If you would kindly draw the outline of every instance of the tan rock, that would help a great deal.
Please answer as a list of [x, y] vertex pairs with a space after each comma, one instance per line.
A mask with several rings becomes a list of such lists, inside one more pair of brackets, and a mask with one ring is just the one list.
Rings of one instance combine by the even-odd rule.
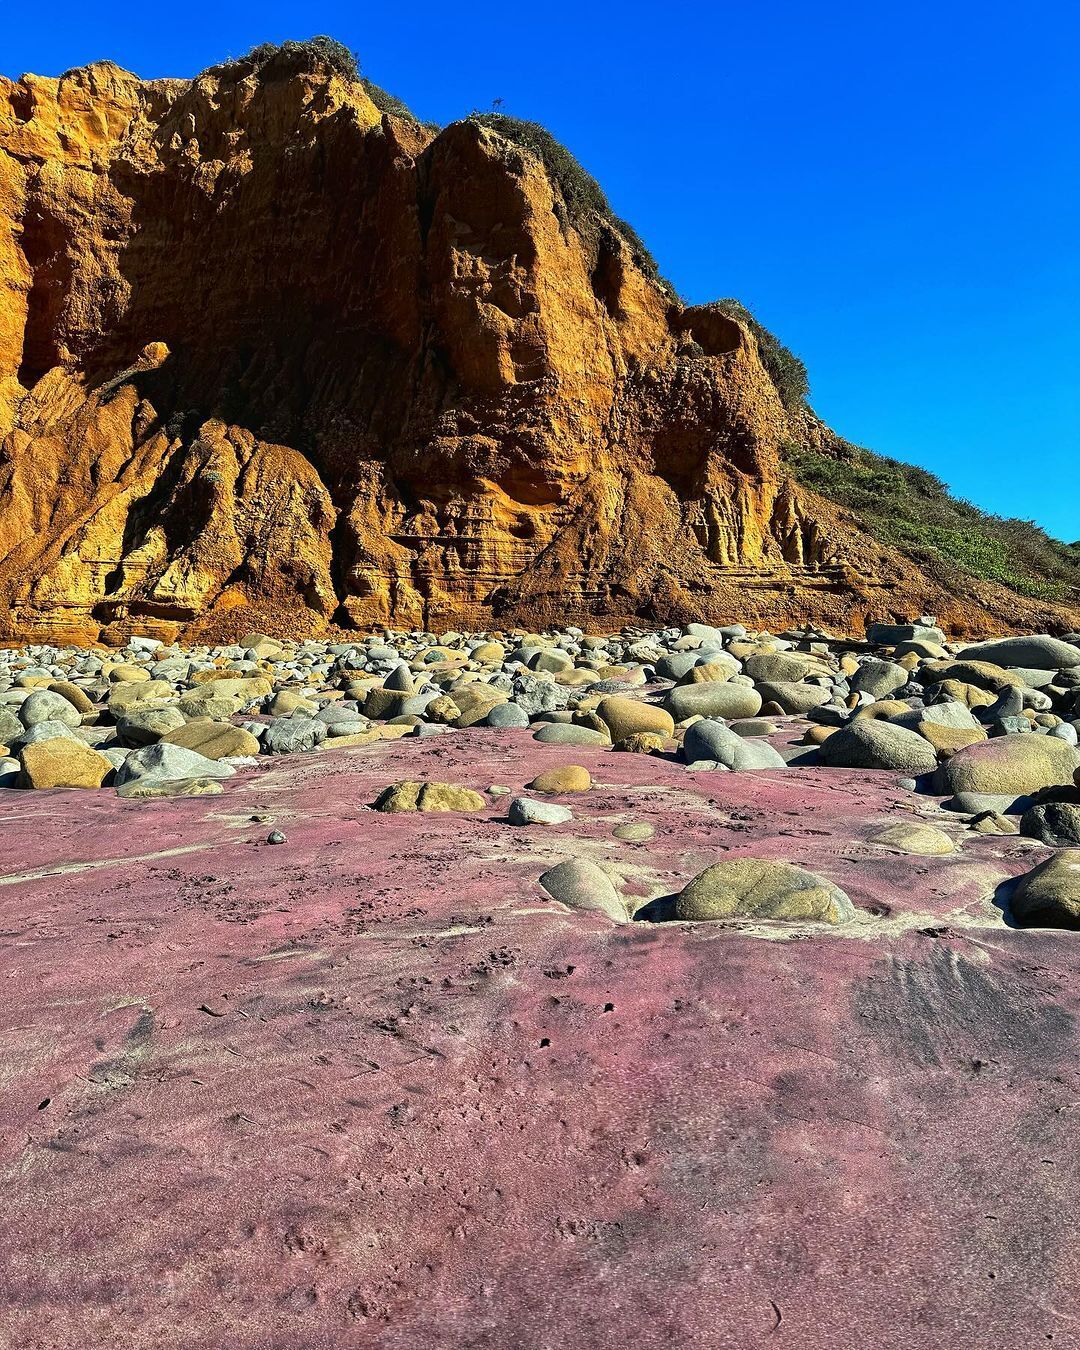
[[151, 678], [148, 670], [144, 667], [136, 665], [122, 663], [105, 667], [104, 672], [111, 683], [129, 683], [147, 681]]
[[193, 721], [163, 735], [160, 740], [196, 751], [209, 759], [216, 760], [227, 758], [258, 755], [260, 750], [259, 742], [255, 736], [243, 729], [228, 722], [206, 721]]
[[447, 783], [431, 782], [402, 781], [387, 787], [379, 796], [374, 805], [374, 809], [384, 812], [471, 812], [485, 810], [488, 802], [481, 794], [470, 789]]
[[112, 770], [110, 761], [80, 741], [57, 737], [36, 742], [24, 747], [19, 756], [23, 779], [27, 786], [37, 789], [54, 788], [99, 788]]
[[47, 683], [46, 687], [64, 697], [80, 714], [88, 714], [94, 711], [94, 704], [87, 693], [80, 687], [68, 681], [58, 680], [52, 680]]
[[592, 786], [592, 778], [588, 770], [580, 766], [570, 765], [547, 769], [526, 785], [531, 789], [551, 794], [587, 792]]
[[904, 853], [929, 856], [952, 854], [955, 850], [955, 845], [949, 836], [935, 827], [918, 821], [896, 821], [871, 836], [871, 842]]
[[611, 695], [603, 699], [597, 706], [597, 714], [603, 722], [613, 741], [622, 741], [638, 733], [647, 732], [670, 738], [674, 735], [675, 725], [672, 715], [664, 709], [637, 699], [621, 695]]
[[666, 737], [657, 732], [637, 732], [614, 743], [613, 747], [614, 751], [645, 754], [657, 754], [662, 753], [674, 747], [675, 743], [673, 738]]
[[803, 736], [802, 740], [804, 744], [820, 745], [829, 737], [837, 732], [840, 728], [826, 725], [815, 724], [808, 727]]
[[987, 732], [982, 728], [958, 728], [945, 726], [937, 723], [924, 721], [919, 723], [916, 729], [935, 748], [940, 758], [945, 758], [966, 746], [987, 739]]
[[715, 864], [697, 875], [678, 895], [675, 906], [677, 918], [688, 920], [710, 920], [736, 918], [796, 921], [806, 920], [837, 924], [855, 917], [854, 908], [846, 894], [831, 883], [811, 872], [789, 863], [740, 858]]

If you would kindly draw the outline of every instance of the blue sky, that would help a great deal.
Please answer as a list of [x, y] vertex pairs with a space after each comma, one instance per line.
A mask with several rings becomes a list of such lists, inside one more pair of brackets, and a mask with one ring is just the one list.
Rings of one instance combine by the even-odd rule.
[[51, 73], [106, 56], [144, 76], [186, 75], [262, 41], [329, 33], [357, 51], [365, 74], [402, 98], [423, 118], [445, 123], [501, 98], [506, 112], [546, 124], [600, 181], [618, 214], [634, 223], [677, 288], [691, 302], [736, 295], [804, 359], [810, 369], [813, 405], [843, 436], [930, 468], [964, 496], [997, 513], [1031, 518], [1067, 541], [1080, 538], [1080, 384], [1076, 372], [1080, 330], [1080, 83], [1076, 78], [1080, 9], [1054, 0], [1038, 6], [957, 0], [900, 4], [798, 3], [566, 4], [466, 7], [412, 0], [408, 6], [351, 4], [77, 4], [54, 0], [36, 7], [19, 5], [5, 16], [0, 73]]

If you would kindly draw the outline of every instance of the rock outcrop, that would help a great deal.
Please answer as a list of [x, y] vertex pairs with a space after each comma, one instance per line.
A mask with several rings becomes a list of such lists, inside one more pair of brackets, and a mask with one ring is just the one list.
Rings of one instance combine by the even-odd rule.
[[752, 331], [714, 307], [683, 307], [640, 267], [618, 228], [577, 229], [540, 158], [471, 119], [437, 132], [377, 108], [363, 85], [323, 67], [239, 61], [186, 81], [143, 81], [109, 63], [0, 85], [0, 638], [120, 641], [132, 630], [222, 638], [253, 627], [294, 635], [378, 624], [488, 627], [573, 621], [607, 628], [632, 618], [785, 621], [810, 617], [845, 628], [931, 610], [955, 630], [975, 634], [1011, 627], [1075, 628], [1076, 616], [985, 583], [951, 596], [907, 559], [868, 540], [840, 510], [789, 481], [779, 451], [792, 436], [829, 433], [786, 410], [762, 364]]

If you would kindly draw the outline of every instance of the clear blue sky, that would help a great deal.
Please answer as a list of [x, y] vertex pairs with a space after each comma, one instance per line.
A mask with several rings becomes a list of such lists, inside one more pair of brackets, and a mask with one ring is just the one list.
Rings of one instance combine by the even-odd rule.
[[545, 123], [602, 183], [616, 211], [636, 225], [672, 282], [692, 302], [737, 295], [807, 361], [815, 409], [844, 436], [888, 454], [927, 466], [971, 500], [998, 513], [1031, 518], [1066, 540], [1080, 539], [1080, 251], [1080, 81], [1080, 9], [1061, 0], [1035, 5], [984, 0], [731, 3], [562, 3], [467, 6], [419, 0], [404, 4], [71, 3], [13, 4], [4, 20], [0, 72], [51, 74], [105, 56], [145, 76], [187, 75], [260, 42], [329, 33], [357, 51], [365, 74], [405, 100], [420, 117], [445, 123], [501, 98], [508, 113]]

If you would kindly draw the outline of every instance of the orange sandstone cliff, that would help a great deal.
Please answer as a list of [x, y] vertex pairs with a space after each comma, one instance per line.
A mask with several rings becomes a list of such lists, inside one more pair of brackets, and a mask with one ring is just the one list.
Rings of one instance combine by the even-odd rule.
[[575, 622], [597, 630], [627, 621], [744, 620], [783, 625], [808, 618], [852, 630], [873, 619], [933, 612], [960, 632], [1076, 624], [1076, 616], [983, 582], [951, 595], [908, 560], [868, 539], [842, 511], [788, 481], [779, 454], [785, 440], [831, 436], [810, 414], [789, 415], [764, 369], [751, 331], [713, 307], [683, 307], [634, 262], [635, 253], [617, 229], [577, 230], [540, 158], [473, 120], [435, 131], [378, 110], [363, 86], [326, 68], [262, 67], [242, 59], [187, 81], [144, 81], [106, 62], [50, 79], [0, 80], [0, 639], [121, 640], [131, 630], [220, 638], [257, 625], [295, 636], [372, 625], [481, 628]]

